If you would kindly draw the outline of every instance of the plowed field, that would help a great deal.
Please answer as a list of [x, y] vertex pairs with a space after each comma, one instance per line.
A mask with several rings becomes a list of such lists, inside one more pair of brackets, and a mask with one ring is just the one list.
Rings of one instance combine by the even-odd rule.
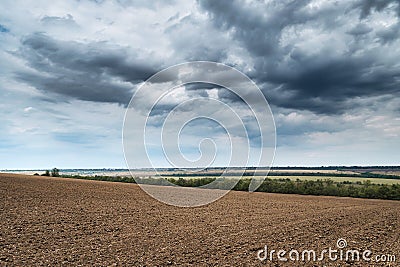
[[129, 184], [7, 174], [0, 174], [0, 266], [35, 266], [39, 265], [58, 266], [174, 266], [323, 266], [390, 266], [378, 262], [329, 260], [327, 255], [322, 261], [279, 261], [274, 253], [273, 262], [268, 259], [262, 262], [257, 257], [257, 252], [267, 245], [269, 250], [314, 250], [319, 253], [327, 248], [337, 249], [336, 241], [340, 238], [347, 240], [347, 246], [343, 249], [372, 250], [371, 258], [377, 255], [396, 255], [396, 261], [391, 266], [400, 266], [400, 201], [390, 201], [260, 193], [232, 192], [212, 204], [194, 208], [179, 208], [161, 203], [144, 193], [137, 185]]

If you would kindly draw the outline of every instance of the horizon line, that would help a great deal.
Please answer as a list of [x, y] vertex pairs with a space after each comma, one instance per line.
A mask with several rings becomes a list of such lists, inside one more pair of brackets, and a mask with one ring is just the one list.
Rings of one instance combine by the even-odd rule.
[[270, 166], [272, 167], [265, 166], [261, 166], [257, 167], [253, 166], [228, 166], [202, 167], [179, 168], [177, 167], [153, 167], [131, 168], [110, 167], [98, 168], [59, 168], [55, 167], [49, 168], [27, 169], [0, 169], [0, 172], [5, 171], [41, 171], [56, 168], [60, 170], [123, 170], [127, 171], [132, 170], [191, 170], [202, 169], [207, 170], [232, 168], [233, 169], [295, 169], [322, 169], [357, 168], [400, 168], [400, 165], [327, 165], [311, 166], [294, 165], [290, 166]]

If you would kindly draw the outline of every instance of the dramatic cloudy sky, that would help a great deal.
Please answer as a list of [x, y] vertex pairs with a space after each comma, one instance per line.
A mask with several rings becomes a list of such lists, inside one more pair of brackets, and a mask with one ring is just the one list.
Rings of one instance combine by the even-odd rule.
[[[398, 0], [345, 0], [341, 1], [321, 0], [237, 1], [127, 1], [14, 1], [2, 0], [0, 6], [0, 169], [60, 167], [64, 168], [125, 167], [121, 138], [121, 131], [125, 110], [132, 95], [141, 83], [159, 70], [186, 61], [203, 60], [220, 62], [236, 68], [252, 78], [263, 92], [273, 111], [277, 133], [277, 149], [274, 165], [400, 165], [400, 4]], [[237, 98], [221, 89], [210, 86], [202, 88], [187, 86], [178, 90], [171, 98], [211, 95], [232, 106], [241, 105]], [[203, 123], [209, 134], [222, 132], [217, 126]], [[155, 113], [163, 114], [162, 104]]]

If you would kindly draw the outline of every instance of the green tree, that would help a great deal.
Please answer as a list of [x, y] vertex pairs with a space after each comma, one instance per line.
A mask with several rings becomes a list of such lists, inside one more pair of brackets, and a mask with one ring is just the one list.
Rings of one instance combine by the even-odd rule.
[[49, 170], [46, 170], [44, 174], [40, 175], [43, 176], [50, 176], [50, 174]]
[[53, 168], [51, 172], [51, 176], [55, 177], [59, 177], [59, 170], [57, 168]]

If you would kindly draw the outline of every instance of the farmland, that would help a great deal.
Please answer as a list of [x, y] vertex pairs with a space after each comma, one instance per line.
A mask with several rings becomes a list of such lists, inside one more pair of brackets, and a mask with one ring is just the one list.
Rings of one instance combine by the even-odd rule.
[[[136, 184], [93, 181], [63, 178], [0, 174], [0, 221], [0, 265], [32, 266], [37, 265], [71, 265], [194, 266], [314, 266], [312, 262], [289, 262], [284, 265], [277, 261], [261, 263], [256, 257], [257, 251], [267, 245], [272, 249], [311, 249], [320, 250], [330, 247], [335, 248], [337, 239], [346, 238], [349, 248], [362, 250], [369, 249], [375, 254], [400, 255], [400, 202], [396, 201], [310, 196], [239, 192], [233, 191], [220, 200], [208, 205], [196, 208], [178, 208], [161, 203], [146, 195]], [[315, 263], [319, 266], [325, 263], [331, 266], [367, 266], [365, 262], [322, 261]], [[383, 263], [374, 263], [374, 266], [389, 266]]]
[[[380, 174], [369, 172], [343, 171], [332, 169], [322, 170], [318, 169], [278, 170], [272, 170], [269, 174], [267, 170], [252, 171], [241, 169], [237, 169], [226, 171], [221, 171], [220, 169], [193, 171], [194, 170], [186, 171], [164, 170], [160, 171], [138, 170], [131, 172], [135, 177], [129, 176], [126, 170], [111, 172], [113, 176], [105, 175], [87, 175], [88, 172], [93, 174], [94, 171], [81, 170], [84, 175], [77, 175], [75, 171], [72, 175], [59, 173], [59, 169], [54, 169], [50, 171], [48, 170], [42, 175], [69, 178], [130, 183], [142, 183], [156, 185], [169, 185], [173, 184], [186, 187], [193, 187], [206, 186], [207, 188], [222, 189], [231, 189], [239, 191], [248, 191], [251, 178], [261, 180], [260, 186], [256, 190], [260, 192], [313, 195], [320, 195], [379, 199], [400, 200], [400, 177], [392, 174]], [[238, 183], [235, 187], [231, 186], [234, 181]], [[124, 176], [116, 175], [116, 173], [125, 175]]]

